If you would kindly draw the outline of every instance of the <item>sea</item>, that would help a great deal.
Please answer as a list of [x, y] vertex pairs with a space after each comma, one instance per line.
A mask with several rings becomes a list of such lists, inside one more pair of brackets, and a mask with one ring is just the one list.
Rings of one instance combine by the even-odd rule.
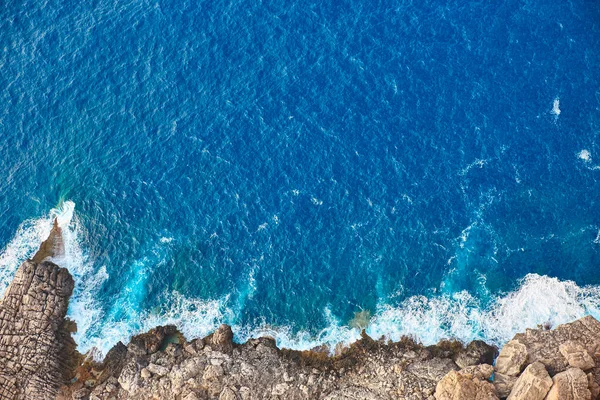
[[279, 347], [302, 349], [355, 341], [363, 328], [371, 337], [397, 340], [406, 335], [427, 345], [449, 337], [466, 342], [477, 339], [500, 345], [525, 328], [564, 323], [589, 314], [600, 319], [600, 2], [589, 0], [510, 0], [504, 1], [412, 0], [254, 1], [244, 0], [4, 0], [0, 9], [0, 294], [4, 292], [20, 263], [33, 255], [57, 218], [63, 230], [67, 254], [56, 262], [69, 270], [77, 282], [67, 315], [78, 323], [75, 338], [80, 351], [103, 355], [115, 344], [158, 325], [175, 324], [188, 339], [205, 336], [223, 322], [232, 325], [236, 342], [263, 335], [275, 336]]

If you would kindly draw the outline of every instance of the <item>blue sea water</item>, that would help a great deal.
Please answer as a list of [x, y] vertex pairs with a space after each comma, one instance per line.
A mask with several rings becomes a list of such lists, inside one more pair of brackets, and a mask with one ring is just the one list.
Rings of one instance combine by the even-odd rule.
[[511, 0], [500, 2], [440, 0], [299, 2], [281, 1], [95, 0], [91, 2], [8, 0], [0, 9], [0, 290], [4, 290], [21, 261], [34, 253], [57, 215], [64, 230], [68, 254], [57, 263], [69, 268], [78, 281], [68, 314], [78, 322], [77, 342], [83, 351], [96, 347], [103, 353], [118, 341], [158, 324], [176, 323], [188, 337], [205, 335], [221, 322], [233, 325], [237, 341], [265, 333], [276, 336], [280, 345], [298, 348], [355, 339], [359, 333], [351, 322], [357, 312], [367, 311], [371, 317], [368, 334], [396, 339], [407, 333], [428, 344], [447, 337], [505, 342], [517, 331], [546, 322], [557, 324], [588, 314], [600, 316], [600, 6], [594, 1]]

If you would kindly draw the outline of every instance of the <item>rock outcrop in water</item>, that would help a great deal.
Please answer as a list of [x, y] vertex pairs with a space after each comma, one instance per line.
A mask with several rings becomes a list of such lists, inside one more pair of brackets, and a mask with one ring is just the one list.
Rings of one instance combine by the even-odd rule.
[[64, 250], [60, 229], [55, 222], [52, 232], [35, 256], [21, 265], [0, 303], [0, 399], [41, 399], [54, 397], [63, 382], [71, 377], [74, 368], [79, 361], [74, 350], [76, 346], [70, 333], [74, 325], [65, 319], [69, 300], [75, 283], [68, 271], [46, 260], [61, 255]]
[[60, 229], [55, 225], [51, 235], [33, 258], [22, 264], [0, 304], [0, 399], [62, 399], [92, 400], [159, 399], [188, 400], [212, 399], [227, 400], [267, 399], [367, 399], [490, 400], [503, 399], [516, 400], [597, 399], [600, 391], [600, 323], [590, 316], [552, 330], [532, 329], [517, 335], [498, 353], [495, 347], [476, 340], [467, 346], [449, 341], [426, 347], [408, 339], [393, 343], [372, 339], [363, 333], [362, 339], [346, 348], [337, 348], [335, 357], [321, 351], [295, 351], [277, 348], [273, 339], [266, 337], [250, 340], [242, 345], [234, 343], [231, 328], [224, 324], [209, 337], [187, 341], [174, 326], [159, 327], [133, 338], [127, 346], [120, 342], [110, 350], [101, 364], [77, 354], [71, 335], [75, 324], [65, 319], [69, 297], [73, 289], [73, 281], [68, 271], [50, 262], [63, 251]]

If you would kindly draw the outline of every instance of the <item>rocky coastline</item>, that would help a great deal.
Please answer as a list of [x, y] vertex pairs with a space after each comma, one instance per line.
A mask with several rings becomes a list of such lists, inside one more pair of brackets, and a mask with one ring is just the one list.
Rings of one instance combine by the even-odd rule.
[[597, 399], [600, 393], [600, 322], [589, 316], [551, 330], [543, 327], [518, 334], [500, 350], [481, 341], [475, 341], [465, 346], [457, 341], [445, 341], [433, 346], [423, 346], [408, 338], [395, 342], [370, 338], [364, 332], [360, 340], [345, 348], [338, 348], [333, 356], [325, 349], [298, 351], [277, 348], [273, 339], [268, 337], [253, 339], [241, 344], [234, 343], [231, 328], [223, 324], [210, 336], [187, 341], [174, 326], [157, 327], [146, 333], [133, 337], [127, 345], [119, 343], [110, 350], [102, 362], [97, 362], [78, 353], [71, 335], [76, 329], [76, 324], [65, 317], [74, 285], [73, 279], [67, 270], [54, 263], [63, 251], [60, 228], [55, 224], [51, 234], [34, 257], [21, 265], [0, 303], [0, 399], [75, 399], [79, 400], [164, 399], [182, 400], [313, 399], [363, 399], [514, 400]]

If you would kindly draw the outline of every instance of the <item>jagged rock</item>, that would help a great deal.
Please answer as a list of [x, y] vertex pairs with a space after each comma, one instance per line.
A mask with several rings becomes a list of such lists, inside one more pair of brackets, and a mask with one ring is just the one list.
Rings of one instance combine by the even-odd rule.
[[120, 374], [118, 378], [118, 382], [123, 390], [131, 394], [135, 393], [143, 384], [141, 382], [141, 375], [140, 373], [143, 368], [136, 359], [131, 359], [122, 369]]
[[528, 357], [527, 349], [525, 345], [516, 340], [511, 340], [502, 348], [496, 361], [496, 370], [502, 374], [510, 376], [517, 376], [526, 364]]
[[82, 388], [73, 393], [72, 398], [74, 400], [84, 400], [89, 398], [90, 392], [88, 389]]
[[233, 333], [230, 326], [223, 324], [213, 333], [211, 337], [210, 342], [215, 348], [220, 350], [226, 353], [230, 353], [233, 348]]
[[185, 400], [202, 400], [202, 396], [201, 398], [197, 393], [192, 392], [188, 394], [182, 399]]
[[118, 377], [120, 375], [122, 367], [125, 365], [126, 360], [128, 351], [126, 346], [122, 342], [118, 342], [113, 348], [108, 351], [105, 358], [103, 363], [105, 372], [106, 371], [106, 375], [114, 376]]
[[423, 361], [418, 361], [408, 366], [407, 370], [418, 377], [424, 379], [433, 380], [437, 382], [449, 372], [458, 368], [451, 359], [437, 358]]
[[498, 396], [502, 399], [508, 397], [513, 388], [516, 381], [517, 381], [517, 377], [502, 374], [498, 372], [494, 372], [494, 379], [493, 383], [496, 389]]
[[172, 383], [174, 389], [177, 390], [182, 387], [183, 387], [185, 382], [202, 374], [205, 368], [206, 362], [199, 357], [193, 357], [195, 358], [188, 359], [181, 362], [181, 364], [173, 366], [169, 377]]
[[221, 393], [219, 397], [219, 400], [237, 400], [238, 398], [236, 393], [233, 389], [229, 387], [225, 387]]
[[206, 368], [202, 377], [202, 381], [203, 385], [207, 388], [209, 395], [214, 396], [218, 395], [222, 391], [222, 386], [221, 381], [224, 374], [223, 368], [219, 365], [208, 365]]
[[527, 366], [521, 375], [517, 380], [507, 400], [543, 400], [550, 389], [553, 383], [544, 365], [540, 362], [536, 362]]
[[70, 335], [73, 330], [73, 324], [65, 320], [69, 299], [74, 287], [74, 282], [68, 271], [47, 260], [61, 255], [64, 251], [60, 229], [56, 223], [48, 239], [42, 245], [32, 260], [25, 261], [18, 269], [0, 304], [0, 399], [39, 399], [54, 398], [61, 384], [72, 377], [75, 365], [79, 362], [80, 356], [75, 351], [75, 344]]
[[585, 371], [591, 369], [595, 367], [594, 361], [587, 351], [581, 345], [577, 343], [572, 341], [567, 342], [563, 343], [559, 346], [560, 353], [564, 356], [568, 363], [571, 367], [578, 368]]
[[145, 369], [151, 373], [152, 374], [160, 377], [166, 375], [170, 372], [169, 368], [159, 365], [152, 363], [150, 363]]
[[484, 342], [479, 340], [475, 340], [467, 345], [465, 349], [456, 355], [457, 356], [453, 359], [460, 369], [470, 366], [481, 364], [493, 364], [494, 360], [498, 354], [498, 350], [497, 347], [489, 345]]
[[569, 364], [566, 358], [560, 353], [560, 345], [569, 342], [574, 343], [584, 348], [590, 355], [594, 355], [600, 348], [600, 322], [596, 320], [591, 316], [587, 316], [571, 323], [561, 325], [552, 330], [536, 329], [527, 329], [525, 333], [515, 335], [514, 339], [525, 346], [528, 356], [528, 362], [531, 363], [538, 361], [544, 364], [551, 375], [564, 371], [569, 368]]
[[152, 375], [152, 374], [148, 368], [142, 368], [141, 372], [140, 370], [140, 375], [142, 378], [143, 379], [149, 379]]
[[447, 375], [442, 378], [436, 387], [435, 396], [436, 400], [497, 400], [498, 398], [495, 392], [494, 386], [490, 383], [484, 380], [478, 378], [468, 373], [464, 374], [462, 372], [450, 371]]
[[166, 345], [165, 341], [172, 337], [177, 337], [179, 333], [176, 327], [171, 325], [166, 326], [159, 326], [150, 330], [149, 332], [139, 335], [133, 337], [127, 347], [129, 351], [136, 355], [141, 355], [152, 354], [160, 350], [163, 345], [166, 349]]
[[548, 400], [591, 400], [591, 393], [588, 387], [589, 383], [586, 375], [580, 368], [571, 368], [566, 371], [557, 374], [552, 378], [553, 384], [545, 399]]
[[53, 226], [48, 238], [41, 244], [38, 250], [31, 260], [33, 263], [39, 264], [44, 261], [48, 261], [54, 258], [58, 259], [64, 256], [65, 252], [64, 243], [62, 236], [62, 230], [58, 224], [58, 220], [55, 218], [53, 222]]
[[584, 372], [578, 368], [569, 368], [568, 370], [556, 374], [552, 379], [553, 385], [545, 399], [550, 400], [589, 400], [593, 397], [588, 387], [589, 384], [588, 379]]

